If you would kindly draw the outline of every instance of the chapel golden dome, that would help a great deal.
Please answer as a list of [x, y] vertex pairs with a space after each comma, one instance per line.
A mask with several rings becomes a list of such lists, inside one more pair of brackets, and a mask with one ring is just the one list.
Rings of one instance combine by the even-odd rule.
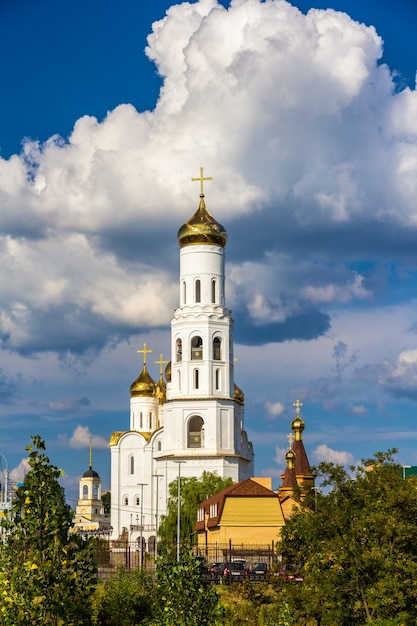
[[157, 385], [150, 375], [145, 365], [144, 365], [141, 373], [137, 379], [131, 384], [130, 389], [130, 396], [133, 397], [141, 396], [144, 397], [150, 397], [154, 396], [156, 391]]
[[293, 449], [291, 447], [286, 454], [285, 456], [287, 464], [287, 465], [291, 470], [293, 466], [293, 465], [296, 455]]
[[291, 422], [291, 427], [293, 431], [301, 434], [305, 428], [305, 424], [300, 415], [297, 415], [295, 419]]
[[227, 244], [227, 234], [225, 229], [221, 224], [216, 221], [206, 208], [204, 198], [204, 194], [200, 194], [200, 203], [198, 208], [194, 215], [178, 230], [178, 241], [181, 248], [188, 245], [205, 244], [214, 244], [223, 247]]

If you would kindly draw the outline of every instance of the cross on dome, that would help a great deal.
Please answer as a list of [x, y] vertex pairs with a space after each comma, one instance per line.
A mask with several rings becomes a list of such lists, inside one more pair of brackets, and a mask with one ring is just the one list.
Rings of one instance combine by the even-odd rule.
[[294, 440], [294, 436], [293, 433], [289, 433], [291, 434], [287, 435], [287, 438], [289, 442], [289, 446], [291, 450], [292, 449], [292, 445]]
[[159, 360], [154, 361], [154, 364], [159, 364], [160, 368], [160, 377], [162, 377], [163, 371], [163, 366], [164, 364], [168, 364], [170, 362], [167, 360], [163, 360], [163, 355], [161, 352]]
[[193, 182], [198, 181], [200, 181], [200, 195], [203, 196], [204, 196], [204, 189], [203, 185], [204, 181], [211, 180], [209, 181], [213, 180], [212, 177], [204, 177], [203, 174], [203, 167], [200, 167], [200, 177], [193, 178], [191, 179]]
[[298, 399], [293, 405], [296, 409], [296, 416], [299, 417], [300, 413], [300, 408], [304, 405]]
[[148, 351], [146, 342], [144, 342], [143, 346], [143, 350], [137, 350], [137, 353], [143, 353], [144, 357], [143, 358], [143, 362], [144, 366], [146, 365], [146, 361], [147, 359], [146, 355], [153, 352], [152, 348], [151, 350], [150, 348]]

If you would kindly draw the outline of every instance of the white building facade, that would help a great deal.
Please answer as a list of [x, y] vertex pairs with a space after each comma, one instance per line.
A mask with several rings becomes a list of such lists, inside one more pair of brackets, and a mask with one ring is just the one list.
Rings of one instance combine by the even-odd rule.
[[[146, 550], [153, 551], [160, 517], [165, 513], [169, 484], [179, 477], [200, 477], [204, 471], [215, 472], [222, 477], [231, 477], [236, 482], [254, 476], [254, 453], [244, 428], [244, 395], [234, 383], [233, 322], [230, 311], [225, 304], [225, 248], [227, 237], [225, 230], [206, 209], [203, 190], [203, 174], [201, 169], [201, 190], [198, 211], [179, 229], [180, 262], [179, 303], [171, 322], [171, 359], [168, 363], [160, 356], [160, 379], [156, 384], [147, 370], [147, 356], [151, 351], [143, 345], [144, 364], [142, 372], [130, 387], [130, 430], [113, 433], [110, 440], [111, 458], [111, 509], [112, 539], [142, 540]], [[165, 364], [165, 379], [162, 371]]]

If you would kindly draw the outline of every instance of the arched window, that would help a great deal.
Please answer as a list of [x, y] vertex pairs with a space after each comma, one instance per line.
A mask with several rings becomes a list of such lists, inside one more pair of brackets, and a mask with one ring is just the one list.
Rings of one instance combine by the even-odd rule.
[[221, 360], [221, 340], [218, 336], [213, 339], [213, 359], [216, 360]]
[[85, 485], [83, 487], [83, 499], [89, 498], [88, 497], [88, 487], [89, 486]]
[[134, 474], [135, 467], [134, 466], [134, 457], [132, 454], [129, 458], [129, 474], [132, 475]]
[[141, 430], [143, 427], [143, 414], [144, 413], [140, 412], [140, 424], [139, 426]]
[[212, 303], [215, 303], [216, 301], [216, 280], [214, 279], [212, 279], [211, 284], [211, 297]]
[[203, 356], [203, 343], [201, 337], [197, 336], [194, 336], [191, 341], [191, 359], [194, 360], [202, 360]]
[[215, 372], [215, 389], [218, 390], [220, 389], [220, 370], [218, 367]]
[[196, 303], [200, 303], [201, 301], [201, 283], [200, 279], [197, 279], [195, 282], [195, 301]]
[[149, 424], [148, 428], [151, 429], [152, 429], [152, 412], [150, 412], [149, 415]]
[[98, 499], [98, 485], [93, 485], [93, 499]]
[[177, 339], [176, 342], [176, 362], [181, 362], [182, 360], [182, 343], [181, 339]]
[[196, 369], [194, 371], [194, 389], [199, 389], [199, 371], [200, 370]]
[[140, 506], [140, 497], [138, 496], [136, 496], [135, 499], [136, 506]]
[[158, 440], [157, 445], [157, 450], [159, 453], [162, 449], [162, 445], [161, 440]]
[[128, 496], [125, 496], [123, 502], [124, 500], [124, 506], [128, 506], [129, 502]]
[[204, 423], [202, 418], [199, 416], [193, 416], [190, 420], [188, 424], [188, 448], [202, 448], [202, 436]]

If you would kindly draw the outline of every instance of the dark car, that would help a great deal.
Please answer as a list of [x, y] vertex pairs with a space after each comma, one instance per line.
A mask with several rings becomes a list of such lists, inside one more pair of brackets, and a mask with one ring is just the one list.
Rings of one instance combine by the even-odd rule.
[[293, 564], [284, 564], [281, 568], [279, 572], [279, 576], [283, 578], [287, 582], [294, 582], [298, 583], [304, 581], [304, 578], [301, 572], [301, 564], [297, 564], [291, 563]]
[[230, 583], [242, 580], [245, 578], [245, 570], [246, 572], [245, 566], [243, 562], [237, 561], [238, 562], [225, 563], [225, 565], [222, 576], [222, 580], [227, 583]]
[[222, 575], [227, 564], [228, 563], [222, 562], [215, 562], [208, 566], [208, 578], [218, 583]]
[[260, 562], [262, 563], [256, 563], [250, 566], [248, 572], [249, 578], [252, 580], [262, 580], [266, 579], [268, 570], [268, 567], [266, 563]]

